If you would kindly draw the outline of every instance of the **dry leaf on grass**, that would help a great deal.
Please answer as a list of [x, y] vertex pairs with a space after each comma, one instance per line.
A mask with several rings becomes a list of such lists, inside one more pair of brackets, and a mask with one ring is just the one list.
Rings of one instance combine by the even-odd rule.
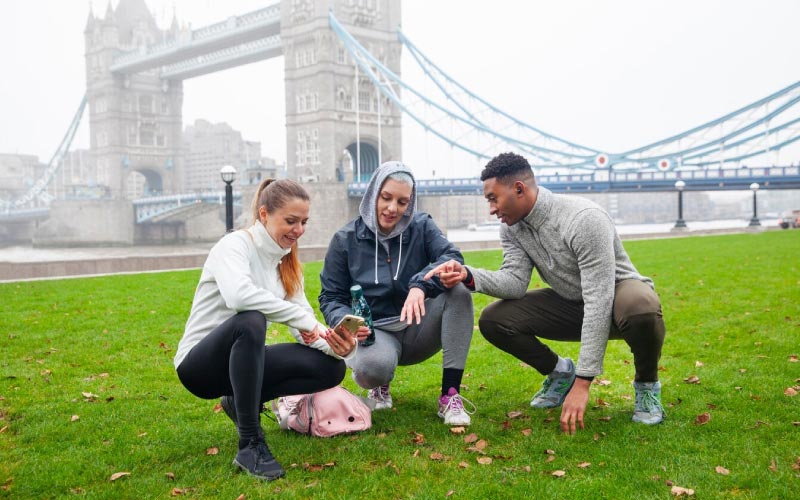
[[679, 497], [684, 495], [689, 496], [693, 496], [695, 492], [694, 491], [693, 489], [686, 488], [678, 486], [672, 486], [671, 490], [671, 494]]
[[770, 470], [774, 472], [777, 471], [777, 465], [775, 460], [773, 459], [772, 459], [768, 468]]
[[548, 463], [554, 461], [556, 459], [555, 455], [550, 455], [546, 458], [545, 462]]
[[798, 355], [790, 355], [788, 359], [790, 363], [791, 362], [796, 362], [800, 361], [800, 358], [798, 358]]
[[792, 397], [797, 395], [798, 393], [798, 391], [792, 387], [789, 387], [785, 389], [784, 394], [787, 396]]
[[715, 470], [718, 474], [725, 475], [729, 475], [730, 473], [730, 471], [724, 467], [720, 466], [716, 466], [715, 469]]
[[507, 413], [507, 417], [510, 419], [514, 419], [522, 417], [524, 415], [523, 412], [519, 411], [511, 411]]
[[551, 455], [555, 455], [555, 451], [551, 449], [547, 449], [546, 451], [545, 449], [545, 454]]
[[588, 462], [582, 462], [578, 464], [577, 467], [582, 468], [586, 468], [590, 466], [592, 464]]
[[173, 472], [169, 472], [165, 473], [165, 475], [168, 479], [175, 481], [175, 476]]
[[425, 440], [424, 435], [420, 433], [414, 432], [413, 433], [414, 437], [411, 441], [415, 444], [424, 444]]
[[443, 460], [445, 458], [443, 454], [438, 452], [434, 452], [428, 457], [432, 460], [438, 461]]
[[77, 415], [72, 415], [70, 421], [73, 422], [80, 420], [80, 417]]
[[705, 365], [700, 361], [696, 361], [695, 363], [695, 367], [701, 367]]
[[469, 466], [469, 464], [465, 461], [461, 461], [458, 465], [459, 468], [468, 468]]
[[111, 481], [115, 481], [123, 477], [128, 476], [132, 473], [129, 472], [116, 472], [111, 475], [109, 480]]
[[693, 375], [689, 377], [684, 379], [684, 383], [685, 382], [688, 384], [699, 384], [700, 382], [700, 378], [695, 375]]
[[526, 428], [526, 429], [521, 430], [521, 433], [526, 437], [531, 435], [532, 431], [530, 428]]
[[470, 433], [464, 437], [464, 442], [469, 444], [474, 442], [478, 440], [478, 436], [474, 433]]
[[186, 489], [182, 489], [176, 487], [171, 490], [171, 496], [178, 496], [183, 495], [188, 492], [187, 491]]
[[711, 418], [710, 414], [706, 412], [697, 416], [694, 421], [695, 425], [703, 425], [707, 424], [710, 420]]
[[465, 433], [465, 427], [461, 426], [457, 426], [459, 427], [452, 427], [449, 429], [451, 433], [456, 434], [461, 434]]
[[219, 449], [216, 447], [211, 447], [206, 450], [206, 455], [216, 455], [219, 453]]
[[222, 409], [222, 405], [218, 402], [214, 405], [213, 410], [214, 413], [219, 413]]
[[478, 457], [477, 460], [478, 463], [483, 465], [487, 465], [492, 463], [492, 458], [484, 456], [480, 457]]
[[562, 470], [556, 470], [551, 473], [551, 475], [558, 478], [558, 477], [562, 477], [566, 475], [566, 472]]
[[607, 386], [611, 384], [611, 381], [607, 379], [597, 378], [591, 383], [602, 386]]
[[246, 499], [246, 495], [244, 494], [240, 494], [237, 498], [236, 500], [244, 500]]
[[453, 495], [454, 494], [454, 490], [450, 490], [446, 493], [445, 497], [449, 497]]

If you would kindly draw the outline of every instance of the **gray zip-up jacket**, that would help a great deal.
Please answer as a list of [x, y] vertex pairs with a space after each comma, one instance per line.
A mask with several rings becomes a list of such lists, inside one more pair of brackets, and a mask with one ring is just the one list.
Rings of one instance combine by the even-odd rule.
[[492, 271], [468, 267], [474, 278], [475, 291], [503, 299], [520, 299], [527, 292], [534, 267], [542, 280], [564, 299], [584, 303], [584, 316], [581, 334], [581, 344], [576, 374], [589, 377], [599, 375], [603, 369], [603, 361], [612, 321], [612, 309], [616, 283], [628, 279], [639, 279], [653, 287], [652, 280], [639, 274], [627, 254], [608, 214], [598, 204], [583, 198], [555, 194], [539, 185], [537, 200], [530, 214], [512, 226], [501, 225], [501, 241], [503, 249], [503, 262], [500, 270]]

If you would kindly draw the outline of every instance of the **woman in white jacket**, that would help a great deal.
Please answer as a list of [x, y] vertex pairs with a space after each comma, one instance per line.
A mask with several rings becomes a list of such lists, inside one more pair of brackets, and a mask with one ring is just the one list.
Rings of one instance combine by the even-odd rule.
[[[174, 361], [179, 379], [192, 394], [205, 399], [221, 397], [222, 407], [235, 424], [239, 435], [238, 452], [232, 464], [261, 479], [272, 480], [284, 475], [285, 471], [272, 455], [266, 444], [260, 422], [260, 413], [263, 403], [280, 396], [316, 392], [338, 385], [346, 372], [342, 358], [354, 355], [357, 340], [346, 330], [332, 331], [317, 321], [304, 293], [302, 268], [298, 257], [297, 240], [304, 233], [309, 213], [310, 199], [304, 188], [292, 180], [264, 180], [256, 194], [255, 221], [249, 228], [227, 234], [212, 248], [204, 265], [184, 334], [178, 346]], [[285, 324], [300, 343], [265, 344], [267, 325], [272, 322]]]

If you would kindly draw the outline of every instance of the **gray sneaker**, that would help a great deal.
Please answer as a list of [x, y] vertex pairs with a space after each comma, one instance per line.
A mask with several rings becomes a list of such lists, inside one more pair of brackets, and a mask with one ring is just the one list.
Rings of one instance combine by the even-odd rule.
[[649, 425], [654, 425], [662, 422], [665, 415], [664, 409], [661, 403], [661, 385], [659, 381], [654, 382], [634, 382], [633, 384], [635, 391], [635, 408], [632, 421]]
[[247, 446], [239, 450], [233, 461], [233, 465], [235, 465], [248, 474], [261, 479], [269, 481], [285, 476], [285, 471], [272, 455], [263, 438], [259, 438], [250, 440]]
[[569, 358], [567, 358], [569, 368], [567, 372], [553, 372], [548, 375], [544, 381], [542, 387], [534, 396], [530, 404], [532, 407], [544, 409], [561, 406], [572, 386], [576, 377], [574, 362]]

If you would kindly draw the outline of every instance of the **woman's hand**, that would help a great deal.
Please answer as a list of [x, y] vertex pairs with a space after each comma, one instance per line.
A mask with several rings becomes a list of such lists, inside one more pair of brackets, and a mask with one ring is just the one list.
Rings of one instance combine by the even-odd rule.
[[336, 354], [341, 357], [345, 357], [351, 353], [355, 347], [357, 342], [356, 337], [343, 326], [338, 328], [338, 330], [330, 329], [324, 330], [320, 337], [324, 339]]
[[349, 335], [355, 337], [359, 342], [365, 340], [369, 335], [370, 331], [368, 327], [364, 325], [360, 326], [359, 327], [356, 332], [351, 332], [342, 325], [341, 325], [336, 328], [336, 331], [341, 335]]
[[400, 315], [400, 321], [406, 321], [408, 325], [411, 325], [414, 320], [418, 324], [420, 324], [425, 313], [425, 308], [424, 303], [425, 299], [425, 295], [423, 290], [417, 287], [412, 287], [410, 289]]
[[454, 287], [459, 283], [463, 282], [467, 277], [467, 272], [465, 267], [459, 262], [454, 260], [450, 260], [431, 269], [423, 278], [425, 280], [429, 280], [434, 276], [438, 276], [442, 285], [449, 289]]
[[320, 338], [321, 338], [321, 333], [325, 331], [318, 324], [312, 332], [300, 331], [303, 341], [306, 345], [310, 345]]

